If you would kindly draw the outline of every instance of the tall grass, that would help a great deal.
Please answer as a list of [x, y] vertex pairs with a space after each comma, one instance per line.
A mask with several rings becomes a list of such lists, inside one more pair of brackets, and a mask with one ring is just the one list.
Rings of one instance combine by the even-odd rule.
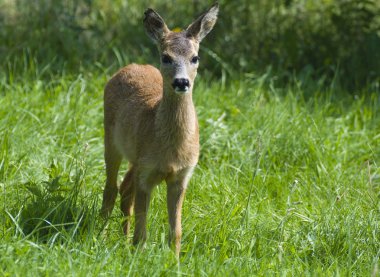
[[[134, 249], [121, 232], [121, 212], [116, 208], [110, 221], [104, 222], [98, 216], [105, 176], [104, 172], [102, 132], [102, 90], [110, 72], [98, 70], [80, 75], [63, 73], [48, 79], [40, 74], [44, 70], [30, 60], [18, 80], [0, 79], [0, 163], [1, 213], [0, 276], [68, 275], [83, 276], [95, 275], [183, 275], [206, 276], [237, 275], [377, 275], [379, 271], [380, 161], [380, 123], [378, 91], [367, 91], [356, 96], [335, 89], [323, 90], [306, 79], [298, 81], [287, 87], [281, 87], [271, 75], [226, 76], [226, 81], [211, 80], [206, 74], [199, 75], [194, 94], [201, 130], [201, 157], [187, 193], [183, 213], [183, 246], [179, 264], [167, 246], [167, 221], [164, 185], [157, 187], [153, 197], [148, 220], [149, 238], [145, 249]], [[11, 67], [7, 74], [13, 75]]]

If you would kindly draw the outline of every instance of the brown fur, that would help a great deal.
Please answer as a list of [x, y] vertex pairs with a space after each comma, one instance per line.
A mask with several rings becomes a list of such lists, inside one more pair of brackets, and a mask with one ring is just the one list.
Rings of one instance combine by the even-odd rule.
[[[192, 97], [192, 90], [198, 64], [190, 61], [197, 55], [200, 40], [210, 31], [216, 21], [217, 5], [213, 7], [193, 23], [191, 36], [186, 32], [176, 33], [170, 32], [160, 16], [152, 10], [147, 10], [144, 24], [148, 33], [156, 42], [161, 54], [170, 56], [173, 62], [162, 64], [160, 71], [152, 66], [132, 64], [125, 67], [118, 71], [105, 86], [104, 97], [105, 158], [107, 178], [103, 196], [102, 212], [103, 216], [109, 216], [112, 211], [117, 194], [117, 175], [122, 158], [126, 158], [129, 162], [129, 170], [120, 186], [121, 202], [121, 208], [126, 218], [123, 225], [124, 233], [128, 234], [130, 225], [129, 220], [134, 206], [136, 221], [133, 242], [135, 244], [146, 239], [146, 217], [152, 188], [165, 179], [167, 185], [167, 200], [170, 228], [169, 241], [174, 245], [177, 255], [179, 255], [181, 234], [181, 209], [186, 188], [193, 170], [197, 163], [199, 154], [199, 138], [198, 123]], [[173, 80], [180, 77], [189, 80], [189, 91], [179, 93], [174, 89]], [[194, 32], [194, 24], [200, 24], [197, 29], [202, 30], [203, 23], [206, 27], [201, 35]], [[210, 26], [210, 18], [215, 20]]]

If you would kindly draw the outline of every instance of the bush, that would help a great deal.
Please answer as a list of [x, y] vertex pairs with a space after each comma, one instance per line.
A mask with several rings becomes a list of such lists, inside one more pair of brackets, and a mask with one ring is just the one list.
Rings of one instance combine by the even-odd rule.
[[[320, 1], [295, 0], [247, 1], [225, 0], [220, 2], [221, 6], [220, 19], [215, 29], [202, 46], [202, 59], [214, 73], [222, 71], [239, 72], [265, 71], [270, 67], [284, 77], [305, 72], [318, 79], [323, 75], [330, 79], [338, 77], [347, 88], [357, 88], [365, 85], [369, 82], [379, 82], [380, 70], [380, 3], [375, 0], [342, 0]], [[118, 67], [131, 61], [140, 62], [151, 62], [159, 59], [150, 56], [155, 53], [154, 47], [145, 34], [141, 23], [144, 9], [152, 6], [161, 13], [171, 28], [178, 26], [184, 28], [209, 4], [195, 0], [191, 1], [177, 0], [175, 7], [167, 1], [157, 1], [64, 0], [14, 1], [0, 0], [0, 58], [15, 67], [15, 58], [28, 51], [41, 64], [54, 62], [51, 69], [63, 68], [76, 71], [99, 64], [103, 67], [110, 64]]]
[[[317, 77], [325, 73], [332, 78], [338, 69], [343, 83], [350, 87], [355, 87], [363, 85], [370, 80], [376, 80], [380, 74], [380, 15], [379, 2], [354, 0], [316, 1], [289, 1], [255, 1], [255, 3], [238, 1], [226, 1], [224, 10], [233, 11], [240, 16], [233, 16], [222, 13], [223, 25], [218, 32], [226, 34], [225, 43], [213, 45], [213, 49], [215, 49], [234, 62], [235, 67], [245, 70], [263, 69], [269, 65], [276, 69], [297, 72], [311, 69]], [[225, 47], [227, 42], [231, 47]]]

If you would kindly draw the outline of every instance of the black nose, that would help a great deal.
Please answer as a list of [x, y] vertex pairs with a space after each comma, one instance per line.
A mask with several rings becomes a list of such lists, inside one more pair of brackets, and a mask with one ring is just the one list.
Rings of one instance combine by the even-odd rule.
[[183, 91], [187, 90], [189, 88], [190, 84], [188, 79], [184, 78], [176, 78], [172, 84], [173, 88], [176, 89]]

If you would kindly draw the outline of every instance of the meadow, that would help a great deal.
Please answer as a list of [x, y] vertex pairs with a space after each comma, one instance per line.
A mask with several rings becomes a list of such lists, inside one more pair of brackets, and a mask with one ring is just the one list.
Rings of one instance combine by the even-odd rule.
[[[145, 34], [142, 24], [143, 10], [153, 6], [166, 20], [170, 28], [183, 28], [212, 3], [207, 1], [189, 0], [164, 1], [108, 0], [0, 0], [0, 276], [380, 276], [380, 2], [373, 0], [302, 1], [298, 0], [220, 0], [220, 14], [217, 24], [200, 48], [201, 61], [193, 95], [200, 125], [201, 156], [186, 194], [182, 216], [183, 228], [182, 247], [179, 262], [167, 245], [168, 227], [165, 183], [154, 189], [148, 217], [148, 240], [144, 249], [135, 249], [123, 234], [119, 198], [110, 220], [105, 221], [99, 215], [105, 178], [103, 151], [103, 89], [110, 76], [120, 67], [131, 62], [156, 64], [160, 61], [155, 47]], [[120, 179], [128, 166], [123, 163]]]
[[277, 84], [273, 75], [238, 75], [217, 79], [201, 72], [197, 79], [194, 95], [201, 131], [201, 158], [190, 184], [184, 204], [182, 251], [179, 264], [167, 244], [167, 221], [165, 184], [159, 185], [153, 194], [148, 223], [148, 241], [145, 249], [134, 249], [121, 231], [121, 213], [117, 206], [107, 223], [98, 216], [105, 177], [103, 156], [102, 101], [103, 86], [113, 72], [96, 70], [78, 75], [65, 73], [41, 79], [39, 67], [30, 62], [20, 74], [22, 80], [11, 77], [0, 81], [0, 161], [1, 213], [0, 276], [171, 276], [344, 275], [375, 276], [379, 275], [380, 237], [380, 150], [380, 100], [378, 91], [365, 91], [360, 94], [349, 94], [333, 87], [323, 89], [298, 80], [286, 86]]

